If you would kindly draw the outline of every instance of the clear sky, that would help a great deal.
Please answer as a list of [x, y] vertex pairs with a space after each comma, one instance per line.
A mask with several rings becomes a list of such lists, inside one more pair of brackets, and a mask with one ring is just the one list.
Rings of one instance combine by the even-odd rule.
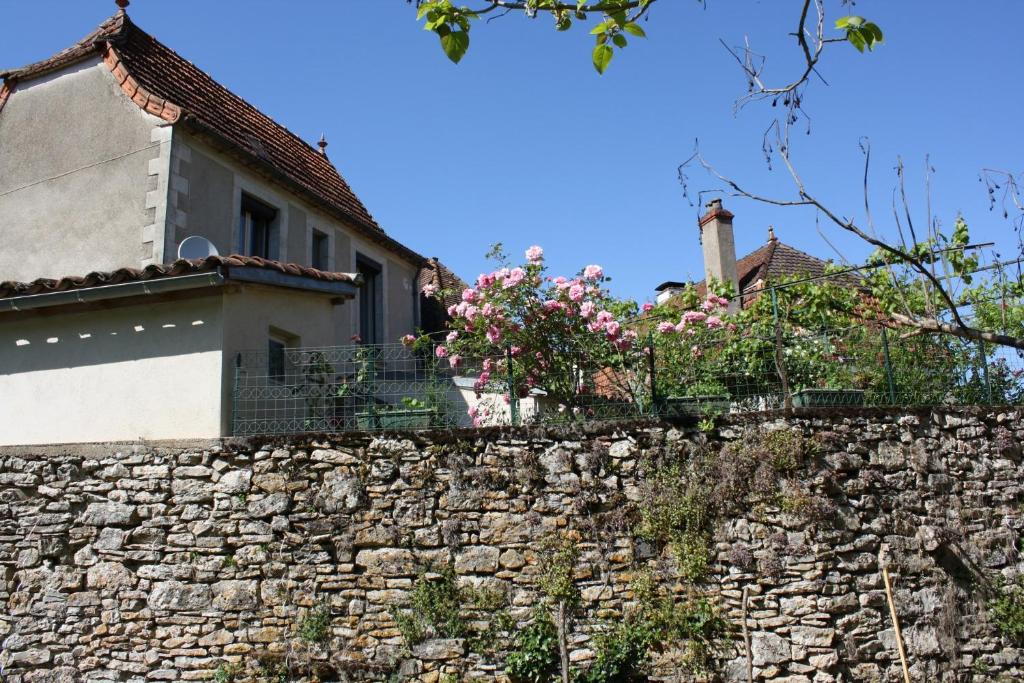
[[[517, 255], [534, 242], [543, 246], [554, 269], [567, 274], [590, 262], [604, 265], [616, 293], [644, 300], [661, 281], [703, 276], [695, 219], [699, 210], [684, 199], [675, 172], [699, 137], [704, 154], [724, 171], [762, 193], [789, 196], [793, 185], [779, 169], [768, 172], [760, 148], [772, 110], [756, 103], [734, 117], [732, 103], [745, 90], [742, 74], [718, 40], [738, 46], [746, 34], [769, 59], [767, 76], [789, 77], [797, 65], [787, 33], [795, 29], [795, 1], [784, 0], [707, 0], [706, 10], [695, 0], [661, 0], [651, 13], [646, 40], [634, 40], [601, 78], [588, 62], [592, 39], [584, 28], [558, 35], [546, 16], [531, 22], [515, 16], [473, 26], [471, 51], [458, 67], [445, 58], [434, 35], [422, 31], [406, 0], [134, 0], [128, 11], [136, 23], [308, 141], [326, 132], [331, 158], [386, 231], [421, 253], [441, 258], [468, 279], [485, 269], [484, 253], [498, 240]], [[806, 103], [814, 128], [796, 142], [795, 159], [809, 187], [844, 215], [863, 214], [859, 138], [870, 137], [875, 162], [873, 180], [876, 221], [884, 234], [891, 225], [892, 166], [901, 154], [911, 171], [909, 189], [919, 223], [924, 221], [923, 167], [926, 153], [935, 168], [932, 208], [947, 224], [962, 210], [976, 239], [1000, 241], [1009, 252], [1017, 242], [1010, 223], [990, 211], [977, 172], [985, 166], [1024, 172], [1024, 140], [1021, 125], [1024, 4], [1018, 0], [859, 1], [855, 10], [882, 25], [888, 42], [871, 56], [837, 44], [820, 69], [830, 85], [815, 84]], [[68, 46], [116, 10], [113, 0], [1, 0], [0, 66], [20, 66]], [[771, 223], [782, 240], [822, 257], [836, 256], [816, 230], [813, 211], [769, 207], [726, 196], [725, 205], [734, 212], [739, 255], [761, 246]], [[862, 259], [869, 250], [825, 225], [825, 233], [850, 260]], [[709, 177], [693, 171], [693, 190], [715, 188]]]

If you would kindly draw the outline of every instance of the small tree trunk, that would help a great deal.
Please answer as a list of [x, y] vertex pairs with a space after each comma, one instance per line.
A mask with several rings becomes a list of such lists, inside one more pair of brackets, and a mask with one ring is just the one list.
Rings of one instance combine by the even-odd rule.
[[558, 640], [561, 670], [561, 679], [562, 683], [570, 683], [569, 660], [566, 631], [567, 627], [566, 622], [566, 606], [564, 601], [559, 601], [557, 613], [557, 622]]

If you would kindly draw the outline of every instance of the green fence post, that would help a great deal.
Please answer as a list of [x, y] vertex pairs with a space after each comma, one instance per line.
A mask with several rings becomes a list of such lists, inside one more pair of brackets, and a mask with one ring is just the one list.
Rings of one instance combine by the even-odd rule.
[[649, 378], [650, 388], [650, 408], [652, 413], [660, 413], [660, 408], [658, 402], [658, 398], [656, 386], [656, 370], [654, 340], [653, 333], [649, 332], [647, 341]]
[[993, 403], [993, 396], [991, 383], [988, 368], [987, 356], [985, 348], [985, 344], [983, 340], [978, 340], [979, 359], [981, 366], [982, 376], [984, 383], [986, 403], [990, 405]]
[[889, 344], [886, 327], [882, 326], [882, 339], [884, 362], [890, 401], [891, 406], [896, 404], [896, 388], [891, 361]]
[[506, 346], [507, 376], [507, 387], [509, 396], [510, 416], [510, 421], [513, 426], [518, 426], [520, 422], [518, 390], [516, 386], [511, 346]]
[[777, 293], [775, 287], [771, 287], [770, 292], [772, 304], [774, 328], [775, 346], [775, 360], [777, 371], [779, 375], [783, 394], [783, 405], [786, 410], [792, 410], [792, 396], [784, 363], [783, 342], [781, 326], [779, 318], [778, 302]]

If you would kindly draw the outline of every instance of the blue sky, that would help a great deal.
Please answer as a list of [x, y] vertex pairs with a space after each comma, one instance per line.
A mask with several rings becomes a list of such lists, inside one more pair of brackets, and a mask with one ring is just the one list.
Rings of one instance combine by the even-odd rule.
[[[773, 112], [765, 105], [753, 105], [734, 116], [732, 102], [745, 90], [742, 75], [718, 39], [737, 46], [748, 34], [755, 48], [770, 56], [767, 77], [786, 78], [798, 64], [786, 34], [794, 29], [796, 2], [735, 0], [660, 0], [645, 27], [648, 40], [633, 40], [601, 78], [588, 62], [592, 40], [585, 28], [558, 35], [545, 17], [531, 22], [516, 16], [474, 26], [469, 54], [458, 67], [449, 62], [404, 0], [269, 1], [134, 0], [128, 12], [138, 24], [308, 141], [327, 133], [330, 157], [386, 230], [422, 254], [440, 257], [467, 279], [486, 268], [483, 253], [498, 240], [516, 255], [534, 242], [543, 246], [554, 270], [568, 273], [588, 263], [603, 264], [617, 294], [645, 299], [659, 282], [702, 276], [696, 221], [698, 210], [683, 198], [675, 171], [700, 138], [703, 153], [723, 171], [763, 194], [792, 196], [792, 184], [780, 169], [768, 172], [760, 150], [762, 133]], [[1016, 243], [1010, 223], [990, 211], [977, 173], [983, 166], [1024, 171], [1019, 74], [1024, 52], [1017, 33], [1024, 22], [1024, 4], [1018, 0], [899, 2], [860, 0], [856, 10], [883, 26], [888, 42], [871, 56], [838, 44], [821, 68], [831, 86], [814, 85], [807, 99], [813, 134], [798, 136], [794, 156], [808, 187], [842, 214], [862, 215], [860, 137], [867, 136], [873, 145], [873, 206], [880, 231], [888, 231], [894, 160], [901, 154], [909, 169], [911, 200], [923, 223], [925, 154], [936, 168], [931, 206], [947, 224], [962, 210], [976, 238], [1001, 242], [1008, 252]], [[44, 57], [74, 42], [116, 9], [113, 0], [0, 1], [8, 29], [0, 46], [0, 66], [16, 66]], [[816, 230], [813, 211], [770, 207], [727, 197], [724, 202], [734, 212], [739, 255], [763, 244], [770, 223], [783, 241], [823, 257], [836, 255]], [[825, 225], [825, 233], [849, 260], [862, 259], [869, 250]], [[713, 189], [713, 180], [694, 170], [691, 189]]]

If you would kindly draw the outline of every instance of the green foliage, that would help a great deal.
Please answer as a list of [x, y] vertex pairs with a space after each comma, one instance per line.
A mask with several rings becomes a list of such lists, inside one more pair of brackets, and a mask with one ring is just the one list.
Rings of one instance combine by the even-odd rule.
[[863, 53], [866, 48], [870, 51], [883, 42], [884, 37], [880, 28], [874, 23], [866, 20], [862, 17], [852, 15], [839, 18], [835, 23], [836, 29], [846, 30], [846, 38], [858, 51]]
[[243, 673], [243, 669], [240, 664], [225, 662], [218, 666], [213, 675], [213, 680], [217, 683], [235, 683]]
[[995, 587], [997, 595], [988, 601], [989, 616], [1001, 635], [1008, 640], [1018, 645], [1024, 645], [1024, 584], [1019, 581], [1013, 585], [1000, 584]]
[[728, 624], [719, 615], [711, 603], [705, 598], [689, 598], [680, 602], [670, 595], [659, 593], [658, 585], [650, 572], [640, 572], [631, 583], [639, 608], [624, 617], [608, 624], [594, 639], [595, 658], [593, 663], [580, 679], [585, 683], [621, 683], [647, 680], [645, 673], [652, 652], [659, 652], [682, 645], [685, 649], [684, 665], [690, 673], [700, 675], [710, 672], [713, 653], [717, 650], [719, 641], [728, 633]]
[[533, 621], [517, 632], [514, 642], [505, 662], [507, 674], [514, 683], [549, 683], [559, 670], [558, 643], [557, 629], [549, 614], [543, 608], [534, 611]]
[[578, 605], [580, 598], [579, 590], [575, 583], [574, 576], [579, 557], [579, 547], [576, 538], [569, 534], [554, 534], [542, 539], [539, 558], [540, 575], [538, 581], [538, 586], [552, 604], [564, 603], [568, 608]]
[[321, 643], [326, 641], [330, 637], [331, 614], [330, 606], [325, 603], [316, 606], [309, 610], [300, 625], [299, 630], [299, 635], [301, 639], [309, 643]]
[[470, 21], [477, 18], [477, 13], [466, 7], [456, 7], [448, 0], [431, 0], [421, 4], [418, 11], [417, 20], [424, 20], [424, 29], [435, 32], [439, 37], [442, 49], [452, 62], [458, 63], [465, 54], [469, 46], [469, 37]]
[[707, 573], [710, 551], [710, 523], [709, 484], [699, 466], [686, 467], [678, 462], [653, 469], [644, 485], [644, 497], [640, 506], [640, 521], [636, 532], [644, 539], [670, 548], [678, 563], [681, 576], [688, 581], [699, 581]]
[[398, 613], [393, 616], [407, 644], [411, 646], [421, 642], [428, 637], [461, 638], [467, 634], [468, 628], [461, 614], [462, 599], [454, 570], [449, 566], [444, 566], [435, 573], [429, 572], [421, 572], [414, 585], [411, 595], [411, 610]]

